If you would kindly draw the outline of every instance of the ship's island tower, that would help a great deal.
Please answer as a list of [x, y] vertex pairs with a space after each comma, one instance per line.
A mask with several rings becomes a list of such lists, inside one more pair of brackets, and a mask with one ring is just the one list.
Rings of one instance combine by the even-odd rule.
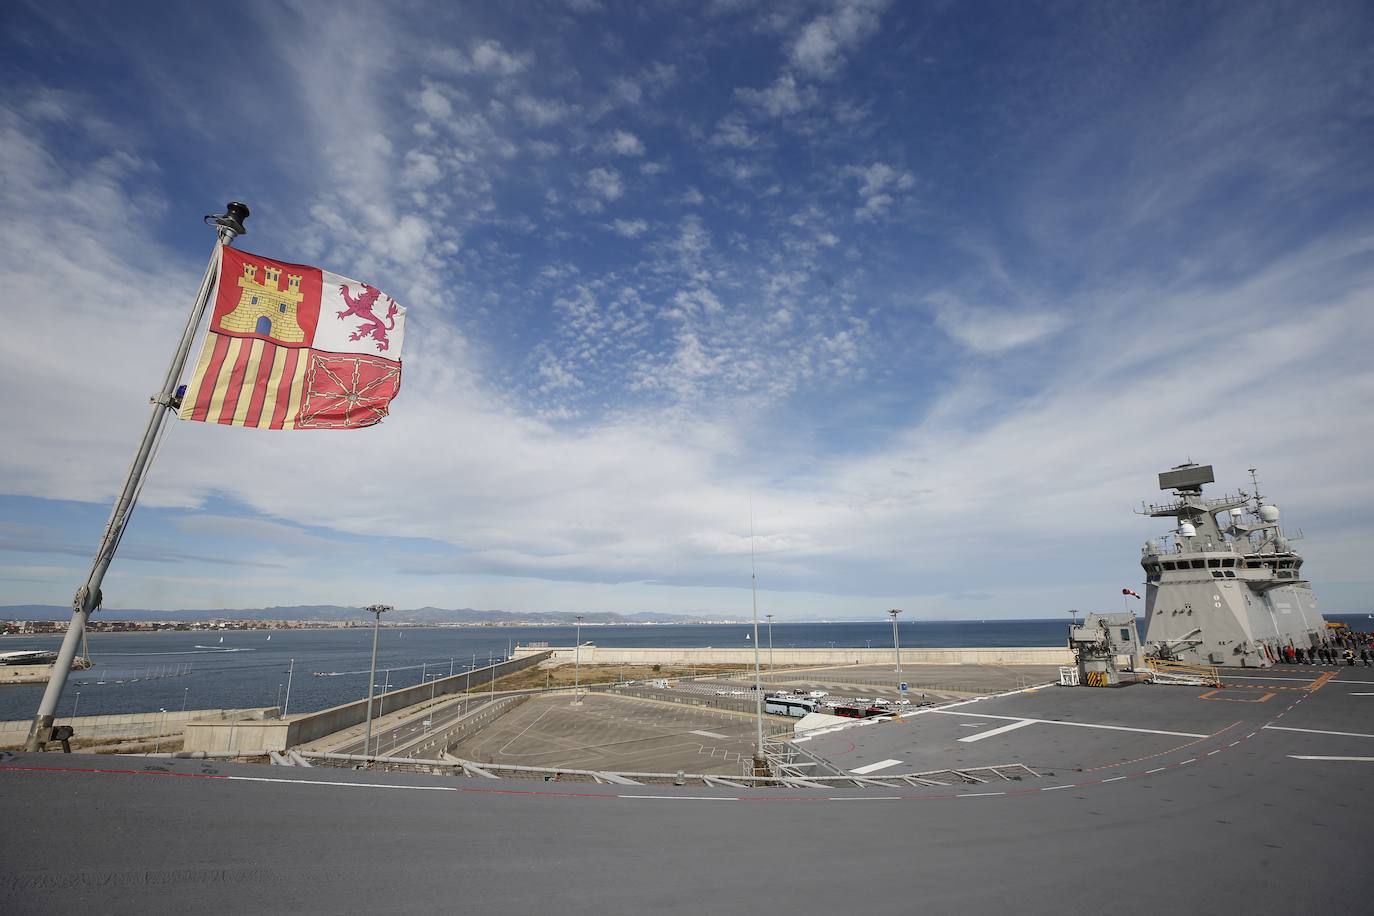
[[1310, 647], [1323, 638], [1325, 627], [1309, 583], [1299, 577], [1303, 560], [1291, 547], [1278, 525], [1279, 509], [1257, 494], [1240, 492], [1217, 499], [1203, 499], [1202, 486], [1215, 480], [1212, 466], [1189, 463], [1159, 474], [1159, 489], [1174, 491], [1173, 503], [1141, 506], [1139, 514], [1176, 519], [1176, 527], [1167, 538], [1146, 542], [1141, 559], [1147, 580], [1145, 642], [1158, 644], [1164, 654], [1188, 663], [1264, 667], [1273, 664], [1283, 646]]

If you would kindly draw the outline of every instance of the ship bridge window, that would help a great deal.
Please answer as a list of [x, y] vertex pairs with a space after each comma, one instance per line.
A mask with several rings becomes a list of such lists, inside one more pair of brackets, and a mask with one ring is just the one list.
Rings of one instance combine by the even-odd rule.
[[1211, 575], [1215, 578], [1223, 578], [1223, 573], [1219, 570], [1212, 570]]
[[1235, 578], [1236, 576], [1235, 572], [1230, 570], [1224, 571], [1224, 576], [1228, 578]]
[[1196, 569], [1201, 569], [1205, 567], [1205, 561], [1201, 559], [1195, 559], [1191, 561], [1191, 568]]
[[1207, 561], [1210, 568], [1220, 568], [1221, 564], [1221, 558], [1212, 558]]
[[1172, 571], [1176, 569], [1174, 561], [1165, 561], [1163, 565], [1164, 570]]
[[1236, 560], [1233, 558], [1227, 558], [1222, 560], [1222, 566], [1226, 568], [1230, 568], [1236, 566]]
[[1251, 560], [1252, 561], [1246, 561], [1245, 567], [1251, 569], [1257, 569], [1261, 568], [1263, 564], [1259, 561]]
[[1279, 562], [1279, 568], [1285, 569], [1289, 569], [1293, 567], [1293, 562], [1290, 560], [1284, 560]]

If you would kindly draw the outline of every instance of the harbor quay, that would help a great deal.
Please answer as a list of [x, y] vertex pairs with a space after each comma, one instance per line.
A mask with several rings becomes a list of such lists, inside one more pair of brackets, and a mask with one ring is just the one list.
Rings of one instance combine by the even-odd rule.
[[[515, 646], [512, 658], [519, 659], [530, 655], [549, 653], [548, 664], [617, 665], [724, 665], [753, 666], [755, 658], [754, 648], [673, 647], [669, 648], [627, 647], [602, 647], [586, 642], [581, 647]], [[1074, 654], [1068, 647], [946, 648], [902, 647], [900, 651], [901, 665], [1068, 665], [1074, 662]], [[763, 644], [758, 649], [761, 666], [892, 665], [895, 655], [893, 648], [770, 648]]]

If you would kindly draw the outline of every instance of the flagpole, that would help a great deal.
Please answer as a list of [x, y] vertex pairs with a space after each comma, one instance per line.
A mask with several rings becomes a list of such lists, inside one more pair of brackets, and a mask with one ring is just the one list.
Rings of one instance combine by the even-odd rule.
[[208, 305], [218, 269], [220, 249], [247, 231], [242, 223], [249, 216], [249, 208], [240, 202], [229, 202], [225, 214], [206, 216], [206, 223], [215, 225], [217, 238], [200, 286], [197, 298], [159, 392], [152, 400], [153, 407], [143, 436], [114, 505], [86, 581], [73, 598], [73, 614], [25, 745], [27, 751], [42, 751], [49, 741], [62, 739], [53, 732], [56, 710], [75, 658], [77, 648], [90, 615], [102, 603], [101, 582], [113, 559], [130, 518], [145, 479], [166, 417], [177, 405], [177, 388], [198, 329]]

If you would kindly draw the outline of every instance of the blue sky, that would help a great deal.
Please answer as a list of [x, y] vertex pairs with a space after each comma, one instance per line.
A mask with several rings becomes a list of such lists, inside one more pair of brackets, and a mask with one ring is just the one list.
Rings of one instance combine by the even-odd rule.
[[763, 605], [783, 619], [879, 617], [887, 606], [942, 618], [1058, 615], [1068, 608], [1115, 607], [1120, 587], [1139, 582], [1138, 546], [1164, 529], [1131, 513], [1161, 470], [1190, 458], [1215, 463], [1222, 486], [1241, 487], [1252, 464], [1302, 541], [1320, 601], [1333, 612], [1368, 606], [1374, 266], [1372, 13], [1365, 3], [889, 4], [870, 0], [619, 4], [580, 0], [517, 4], [10, 5], [4, 14], [0, 252], [5, 448], [0, 451], [0, 603], [65, 603], [81, 578], [212, 242], [198, 217], [238, 198], [254, 208], [241, 248], [366, 279], [408, 306], [405, 385], [385, 425], [356, 433], [273, 433], [175, 424], [105, 588], [109, 607], [207, 607], [315, 603], [748, 614], [751, 546]]

